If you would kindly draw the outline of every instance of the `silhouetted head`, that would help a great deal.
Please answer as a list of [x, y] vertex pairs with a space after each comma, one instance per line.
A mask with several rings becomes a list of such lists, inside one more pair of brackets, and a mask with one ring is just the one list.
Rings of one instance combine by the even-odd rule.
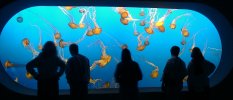
[[71, 44], [69, 48], [69, 50], [72, 56], [77, 55], [79, 51], [78, 50], [78, 45], [76, 44]]
[[131, 55], [130, 51], [126, 48], [122, 50], [122, 57], [121, 55], [122, 59], [120, 60], [125, 61], [131, 61], [132, 59], [131, 60]]
[[172, 56], [176, 56], [177, 57], [179, 55], [180, 49], [178, 46], [173, 46], [170, 50]]
[[198, 47], [194, 47], [192, 50], [191, 57], [194, 59], [201, 60], [205, 59], [204, 58], [201, 51]]
[[45, 56], [57, 56], [57, 50], [55, 45], [54, 42], [51, 41], [47, 41], [44, 45], [44, 47], [42, 49], [42, 55]]

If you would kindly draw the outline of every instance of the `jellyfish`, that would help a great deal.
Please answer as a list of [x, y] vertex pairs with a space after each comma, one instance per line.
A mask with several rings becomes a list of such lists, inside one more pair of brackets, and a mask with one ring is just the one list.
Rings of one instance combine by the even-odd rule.
[[188, 29], [185, 27], [184, 26], [181, 30], [181, 32], [184, 37], [188, 37], [189, 35]]
[[65, 40], [61, 39], [59, 41], [59, 47], [63, 48], [68, 45], [73, 44], [70, 42], [65, 42], [63, 41]]
[[34, 59], [36, 56], [38, 56], [39, 52], [34, 49], [34, 48], [30, 43], [29, 39], [28, 38], [24, 38], [22, 41], [23, 46], [27, 49], [32, 52], [33, 56]]
[[110, 88], [110, 82], [106, 82], [103, 84], [103, 88]]
[[78, 27], [77, 23], [76, 25], [73, 17], [66, 9], [65, 9], [62, 7], [58, 6], [61, 11], [67, 16], [69, 16], [67, 17], [71, 20], [70, 21], [68, 24], [69, 27], [73, 29], [79, 28]]
[[201, 31], [206, 29], [207, 28], [202, 28], [204, 29], [201, 29], [194, 34], [191, 39], [193, 43], [191, 47], [190, 52], [192, 52], [192, 50], [196, 45], [195, 41], [197, 34], [199, 34]]
[[88, 11], [85, 10], [87, 9], [82, 9], [84, 10], [84, 14], [83, 14], [81, 19], [79, 23], [79, 27], [82, 28], [83, 28], [85, 27], [85, 23], [84, 25], [83, 21], [86, 16], [88, 12]]
[[144, 45], [147, 46], [149, 45], [149, 36], [147, 36], [145, 40]]
[[84, 40], [84, 39], [87, 35], [89, 31], [88, 28], [84, 33], [81, 38], [74, 42], [75, 44], [79, 44], [80, 42]]
[[162, 24], [162, 26], [159, 26], [157, 27], [160, 32], [165, 32], [165, 28]]
[[127, 18], [129, 15], [127, 11], [125, 11], [121, 13], [121, 18]]
[[102, 31], [102, 30], [99, 26], [96, 21], [96, 10], [97, 9], [93, 8], [92, 16], [90, 16], [90, 20], [91, 18], [93, 22], [95, 27], [93, 28], [95, 29], [92, 29], [93, 34], [96, 34], [97, 35], [101, 33]]
[[99, 81], [102, 81], [102, 79], [93, 79], [91, 76], [89, 82], [90, 83], [94, 85]]
[[115, 11], [119, 13], [120, 14], [121, 14], [126, 11], [125, 7], [116, 7]]
[[149, 27], [146, 27], [144, 28], [147, 33], [149, 34], [153, 34], [154, 33], [153, 28], [154, 24], [153, 24], [155, 16], [157, 12], [157, 8], [153, 8], [149, 9], [150, 23]]
[[18, 23], [22, 23], [23, 21], [23, 17], [19, 16], [20, 17], [16, 17], [18, 18], [16, 19]]
[[128, 25], [129, 22], [130, 21], [124, 18], [120, 18], [120, 22], [124, 25]]
[[128, 48], [128, 45], [127, 44], [123, 44], [121, 43], [116, 39], [110, 35], [108, 34], [105, 35], [109, 36], [114, 42], [115, 40], [115, 42], [122, 50]]
[[222, 49], [215, 48], [211, 47], [207, 47], [207, 49], [211, 50], [213, 52], [214, 50], [214, 54], [218, 56], [221, 56]]
[[192, 14], [189, 13], [184, 14], [180, 15], [173, 19], [170, 25], [171, 30], [172, 29], [175, 29], [176, 27], [176, 21], [182, 17], [186, 16], [190, 16]]
[[143, 8], [141, 8], [141, 10], [139, 14], [140, 16], [144, 16], [145, 14], [145, 12]]
[[141, 37], [142, 35], [140, 33], [140, 36], [139, 34], [137, 38], [138, 42], [137, 50], [140, 51], [144, 50], [146, 46], [144, 45], [142, 45]]
[[165, 19], [172, 13], [172, 9], [168, 9], [166, 14], [161, 17], [155, 24], [155, 27], [163, 26], [164, 24]]
[[[106, 53], [106, 47], [101, 40], [99, 42], [102, 49], [101, 61], [102, 60], [105, 62], [107, 63], [103, 65], [105, 66], [108, 62], [109, 63], [111, 60], [111, 56]], [[99, 66], [102, 67], [103, 67], [103, 66]]]
[[42, 50], [43, 46], [42, 45], [42, 35], [40, 27], [37, 25], [32, 25], [32, 26], [37, 28], [39, 32], [39, 40], [38, 49], [41, 50]]
[[33, 77], [31, 73], [28, 72], [27, 71], [25, 75], [27, 79], [33, 79]]
[[134, 34], [135, 36], [139, 36], [137, 35], [141, 34], [137, 31], [135, 21], [133, 22]]
[[65, 8], [64, 6], [65, 10], [71, 10], [75, 7], [73, 6], [65, 6]]
[[6, 60], [4, 64], [5, 69], [6, 68], [9, 68], [17, 66], [25, 66], [25, 64], [20, 64], [9, 61], [11, 60]]
[[179, 56], [181, 56], [184, 52], [186, 47], [186, 43], [185, 46], [184, 44], [181, 50], [178, 55]]
[[145, 59], [144, 60], [146, 63], [154, 68], [154, 70], [152, 70], [151, 75], [150, 74], [151, 78], [157, 78], [159, 74], [158, 71], [159, 71], [159, 67], [157, 66], [153, 63]]
[[181, 43], [181, 45], [185, 45], [186, 43], [185, 37], [183, 37]]
[[86, 11], [86, 9], [82, 8], [80, 8], [79, 11], [79, 13], [85, 13]]
[[145, 26], [146, 22], [145, 20], [141, 20], [139, 25], [141, 26]]

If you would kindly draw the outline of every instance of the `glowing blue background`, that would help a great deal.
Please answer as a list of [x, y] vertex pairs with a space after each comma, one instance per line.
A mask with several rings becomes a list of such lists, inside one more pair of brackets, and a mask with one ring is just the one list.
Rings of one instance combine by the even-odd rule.
[[[155, 33], [151, 35], [149, 40], [150, 44], [142, 51], [136, 51], [137, 43], [137, 37], [133, 35], [133, 22], [131, 22], [127, 25], [123, 25], [120, 21], [120, 15], [114, 11], [113, 7], [96, 7], [96, 20], [98, 24], [102, 29], [102, 33], [90, 37], [88, 36], [79, 44], [80, 48], [80, 53], [86, 55], [90, 60], [90, 64], [99, 59], [101, 55], [101, 49], [99, 45], [95, 44], [89, 47], [87, 46], [95, 42], [99, 39], [101, 39], [107, 47], [107, 54], [112, 55], [112, 60], [104, 68], [96, 67], [91, 73], [92, 79], [100, 78], [104, 80], [95, 86], [99, 87], [106, 81], [112, 82], [115, 69], [117, 63], [114, 59], [120, 60], [121, 50], [113, 39], [117, 40], [122, 44], [126, 43], [131, 51], [134, 60], [138, 62], [143, 73], [143, 80], [139, 82], [139, 87], [160, 87], [161, 82], [160, 81], [165, 64], [170, 57], [170, 48], [174, 45], [178, 45], [182, 50], [181, 39], [182, 41], [181, 29], [185, 24], [190, 23], [187, 28], [191, 35], [186, 39], [188, 43], [184, 53], [181, 57], [187, 65], [191, 58], [189, 50], [192, 46], [192, 42], [189, 42], [193, 34], [202, 29], [205, 28], [207, 29], [202, 31], [196, 36], [196, 45], [202, 50], [204, 47], [206, 39], [208, 42], [208, 47], [221, 49], [221, 42], [217, 30], [210, 20], [201, 14], [195, 11], [183, 9], [176, 10], [166, 18], [164, 25], [166, 29], [164, 33], [159, 32], [158, 30], [154, 28]], [[36, 14], [40, 15], [55, 26], [61, 34], [64, 41], [75, 41], [82, 37], [87, 27], [83, 29], [72, 29], [68, 26], [69, 18], [57, 7], [32, 7], [21, 11], [11, 18], [5, 26], [0, 37], [0, 59], [3, 65], [7, 59], [16, 64], [25, 64], [32, 59], [32, 53], [23, 47], [22, 42], [22, 38], [28, 38], [34, 47], [39, 51], [37, 47], [38, 46], [39, 38], [38, 29], [30, 25], [37, 24], [42, 30], [42, 44], [49, 40], [54, 40], [50, 37], [54, 32], [49, 25], [42, 20]], [[16, 67], [5, 69], [8, 74], [10, 75], [13, 80], [18, 77], [18, 82], [26, 87], [36, 89], [36, 81], [27, 79], [25, 76], [26, 71], [24, 66], [16, 66]], [[221, 55], [221, 52], [210, 50], [212, 49], [207, 49], [205, 56], [206, 59], [214, 63], [218, 67]], [[145, 58], [150, 61], [159, 66], [159, 77], [154, 79], [149, 76], [153, 68], [141, 59]], [[170, 29], [169, 26], [172, 20], [176, 17], [186, 13], [191, 13], [192, 16], [180, 18], [177, 22], [177, 26], [175, 30]], [[126, 8], [134, 18], [143, 19], [146, 17], [138, 16], [142, 8]], [[75, 8], [69, 11], [73, 16], [77, 24], [82, 16], [78, 11], [79, 8]], [[68, 85], [64, 74], [60, 80], [60, 89], [68, 89]], [[138, 32], [142, 33], [145, 38], [148, 34], [144, 31], [144, 27], [149, 26], [139, 26], [139, 22], [136, 22]], [[159, 8], [157, 13], [159, 18], [163, 16], [168, 10]], [[70, 57], [70, 55], [67, 47], [64, 48], [66, 58]], [[16, 19], [20, 16], [23, 18], [23, 23], [18, 23]], [[93, 28], [93, 22], [88, 19], [92, 28]], [[149, 14], [148, 11], [145, 7], [145, 15]], [[94, 86], [90, 84], [90, 88], [94, 88]], [[32, 12], [37, 14], [30, 13]]]

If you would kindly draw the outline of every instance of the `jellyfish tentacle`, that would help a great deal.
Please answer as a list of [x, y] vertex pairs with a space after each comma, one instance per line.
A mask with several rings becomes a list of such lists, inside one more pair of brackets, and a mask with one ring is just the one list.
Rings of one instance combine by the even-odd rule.
[[39, 42], [38, 47], [41, 51], [42, 47], [42, 33], [41, 28], [37, 25], [32, 25], [32, 26], [37, 28], [39, 32]]

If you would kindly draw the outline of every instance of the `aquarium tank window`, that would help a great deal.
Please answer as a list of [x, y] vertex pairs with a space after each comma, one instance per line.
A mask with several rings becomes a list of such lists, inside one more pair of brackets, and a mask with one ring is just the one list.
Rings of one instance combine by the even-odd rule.
[[[89, 89], [114, 89], [120, 86], [115, 82], [114, 75], [117, 63], [121, 62], [121, 52], [123, 48], [127, 48], [131, 51], [132, 59], [138, 63], [142, 71], [143, 78], [139, 83], [139, 88], [151, 88], [155, 87], [160, 88], [161, 84], [161, 78], [167, 60], [171, 57], [170, 48], [175, 45], [179, 47], [181, 51], [179, 57], [184, 60], [186, 67], [191, 59], [191, 52], [194, 47], [199, 47], [206, 60], [208, 60], [218, 67], [221, 58], [222, 50], [222, 45], [218, 31], [213, 23], [206, 17], [200, 13], [192, 10], [186, 9], [151, 8], [133, 7], [114, 7], [92, 6], [36, 6], [22, 10], [14, 15], [6, 24], [2, 30], [0, 36], [0, 58], [3, 68], [13, 81], [18, 84], [30, 89], [37, 89], [37, 81], [26, 70], [25, 65], [31, 60], [38, 56], [42, 49], [44, 44], [48, 41], [53, 41], [56, 45], [59, 57], [65, 62], [71, 56], [69, 52], [69, 45], [74, 43], [79, 45], [79, 53], [85, 55], [90, 61], [91, 79], [90, 77]], [[59, 81], [59, 87], [64, 90], [68, 90], [69, 86], [66, 79], [65, 74], [63, 74]], [[185, 88], [187, 85], [186, 81], [184, 81]]]

